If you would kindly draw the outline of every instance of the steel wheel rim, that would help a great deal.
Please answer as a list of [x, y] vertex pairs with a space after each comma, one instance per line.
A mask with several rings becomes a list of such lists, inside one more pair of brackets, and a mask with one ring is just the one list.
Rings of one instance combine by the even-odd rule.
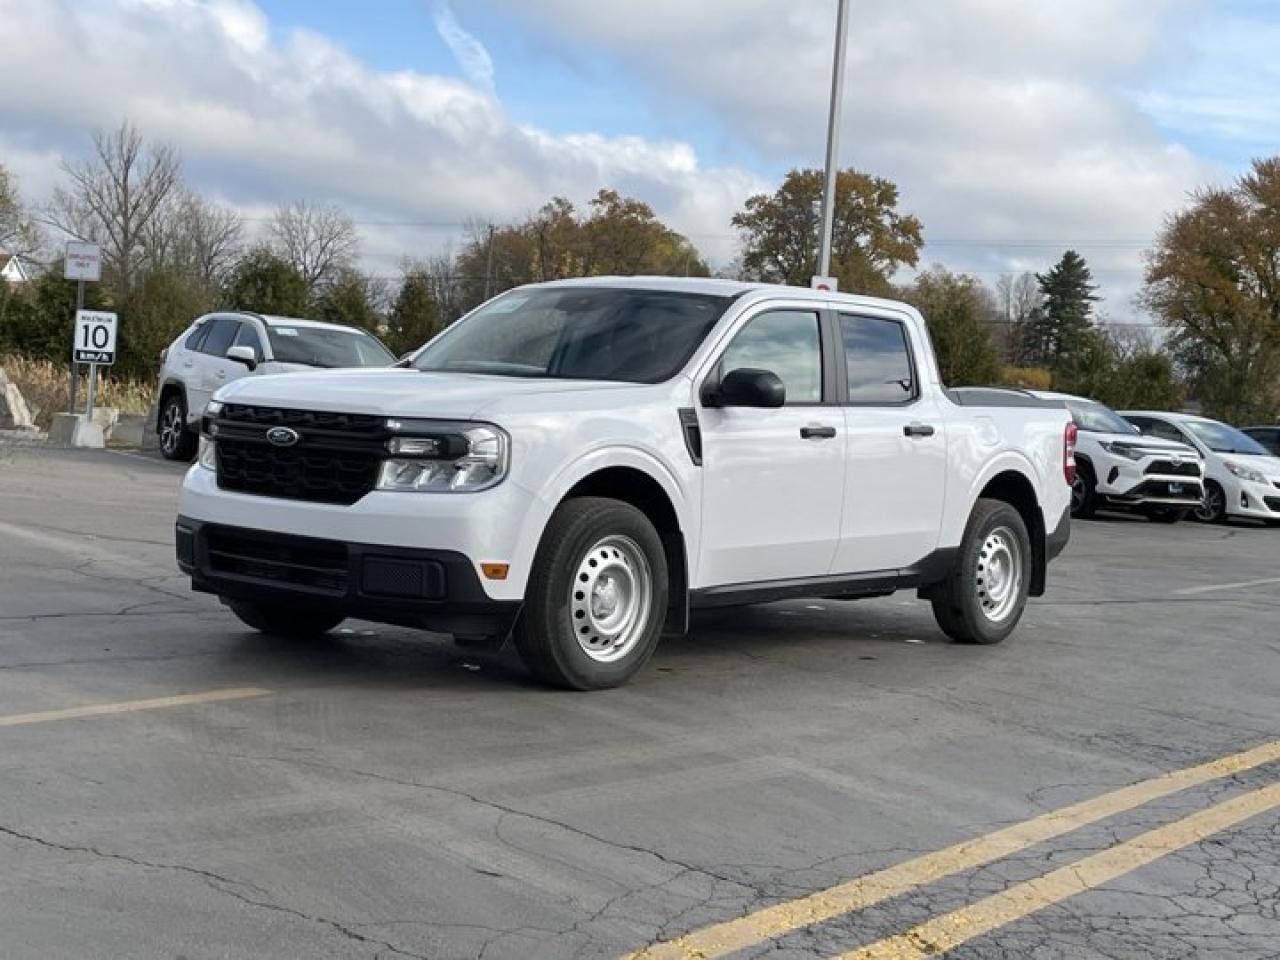
[[1024, 557], [1020, 542], [1011, 529], [1003, 526], [994, 529], [987, 534], [979, 553], [974, 588], [979, 607], [987, 620], [993, 623], [1002, 623], [1011, 617], [1019, 604], [1024, 574]]
[[166, 453], [176, 450], [180, 441], [182, 426], [181, 420], [182, 416], [179, 407], [176, 403], [171, 403], [165, 409], [161, 430], [161, 444]]
[[1215, 520], [1222, 513], [1225, 503], [1225, 493], [1216, 487], [1207, 487], [1202, 502], [1195, 509], [1197, 518], [1206, 522]]
[[600, 540], [582, 555], [569, 594], [569, 622], [579, 646], [586, 655], [597, 662], [610, 663], [624, 658], [632, 652], [649, 624], [653, 600], [653, 579], [648, 559], [638, 544], [627, 536], [611, 535]]

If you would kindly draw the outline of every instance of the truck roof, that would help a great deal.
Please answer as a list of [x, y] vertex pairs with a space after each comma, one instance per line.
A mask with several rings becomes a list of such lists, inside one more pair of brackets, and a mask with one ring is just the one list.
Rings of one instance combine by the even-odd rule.
[[750, 294], [780, 296], [826, 302], [846, 303], [850, 305], [880, 305], [901, 308], [901, 302], [849, 293], [817, 290], [805, 287], [717, 278], [652, 276], [597, 276], [551, 281], [527, 286], [541, 288], [580, 287], [601, 287], [650, 290], [662, 292], [687, 293], [729, 297], [738, 297]]

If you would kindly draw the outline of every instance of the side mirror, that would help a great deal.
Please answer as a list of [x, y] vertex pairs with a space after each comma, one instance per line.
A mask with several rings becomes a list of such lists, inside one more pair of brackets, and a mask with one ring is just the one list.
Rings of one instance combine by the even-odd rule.
[[710, 407], [738, 407], [776, 408], [784, 406], [786, 393], [782, 380], [772, 371], [753, 368], [739, 368], [731, 371], [722, 378], [718, 386], [703, 391], [703, 403]]
[[228, 349], [226, 355], [227, 359], [244, 364], [251, 371], [255, 370], [259, 362], [257, 352], [252, 346], [246, 345], [235, 345]]

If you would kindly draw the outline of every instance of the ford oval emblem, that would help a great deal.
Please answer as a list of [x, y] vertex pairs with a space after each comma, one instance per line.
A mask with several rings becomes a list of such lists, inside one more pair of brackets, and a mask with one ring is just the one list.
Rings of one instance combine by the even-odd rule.
[[286, 447], [294, 445], [299, 441], [300, 437], [297, 431], [287, 427], [277, 426], [268, 430], [266, 434], [266, 438], [271, 444], [282, 447]]

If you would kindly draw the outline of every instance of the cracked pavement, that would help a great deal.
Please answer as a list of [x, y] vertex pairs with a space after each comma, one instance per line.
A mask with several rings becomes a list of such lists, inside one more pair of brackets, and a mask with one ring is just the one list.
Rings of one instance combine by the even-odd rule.
[[[513, 960], [610, 957], [842, 881], [1148, 777], [1280, 737], [1280, 592], [1274, 586], [1179, 595], [1175, 591], [1275, 577], [1280, 530], [1162, 525], [1118, 517], [1083, 524], [1014, 638], [998, 648], [965, 648], [943, 642], [926, 607], [907, 594], [863, 603], [794, 602], [700, 616], [689, 639], [666, 643], [637, 683], [618, 691], [574, 696], [531, 684], [513, 655], [460, 651], [442, 637], [353, 622], [318, 644], [271, 641], [247, 631], [211, 598], [192, 594], [172, 564], [171, 527], [180, 468], [139, 456], [22, 446], [0, 450], [0, 716], [243, 686], [270, 688], [270, 697], [0, 728], [0, 954], [7, 958], [475, 958]], [[1280, 958], [1280, 813], [1273, 811], [953, 949], [952, 958]], [[864, 909], [735, 953], [732, 957], [823, 958], [877, 940], [1279, 777], [1273, 763], [1183, 792]]]

